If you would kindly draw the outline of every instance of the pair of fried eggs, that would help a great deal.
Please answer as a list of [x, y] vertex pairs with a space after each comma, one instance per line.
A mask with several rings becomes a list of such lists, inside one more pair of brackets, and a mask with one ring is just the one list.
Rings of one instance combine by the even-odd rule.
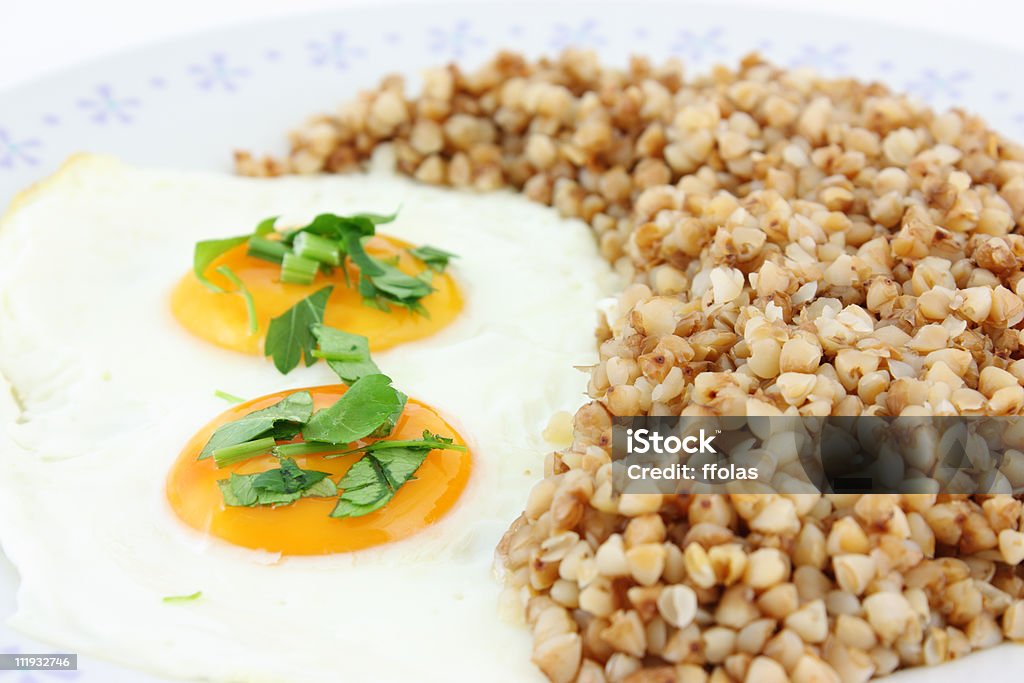
[[[541, 473], [548, 444], [540, 435], [552, 413], [574, 410], [582, 401], [586, 378], [573, 367], [594, 362], [593, 323], [597, 303], [618, 285], [585, 226], [509, 193], [475, 195], [422, 186], [393, 175], [386, 160], [370, 173], [351, 176], [254, 180], [212, 174], [138, 169], [106, 157], [78, 156], [53, 177], [20, 195], [0, 225], [0, 371], [7, 389], [0, 400], [0, 543], [21, 575], [13, 626], [42, 640], [168, 676], [223, 681], [531, 680], [540, 676], [529, 662], [528, 635], [497, 616], [499, 584], [491, 578], [494, 548]], [[227, 475], [193, 456], [217, 423], [240, 416], [294, 390], [337, 382], [323, 363], [280, 376], [258, 353], [262, 342], [248, 334], [242, 297], [208, 292], [186, 271], [195, 241], [240, 234], [270, 215], [282, 214], [278, 224], [298, 225], [319, 213], [389, 212], [402, 209], [370, 247], [413, 270], [404, 247], [428, 243], [460, 255], [426, 300], [429, 317], [375, 311], [339, 283], [325, 313], [325, 323], [368, 336], [377, 363], [412, 400], [397, 434], [417, 435], [423, 426], [464, 439], [472, 456], [433, 451], [416, 479], [379, 513], [352, 520], [330, 519], [330, 501], [304, 499], [287, 508], [225, 508], [214, 480]], [[223, 256], [254, 294], [260, 325], [330, 280], [283, 288], [273, 267], [236, 251]], [[298, 464], [339, 474], [347, 463], [310, 458]], [[254, 400], [228, 410], [215, 389]], [[337, 387], [313, 391], [321, 406], [337, 397]], [[257, 459], [236, 472], [268, 468]]]

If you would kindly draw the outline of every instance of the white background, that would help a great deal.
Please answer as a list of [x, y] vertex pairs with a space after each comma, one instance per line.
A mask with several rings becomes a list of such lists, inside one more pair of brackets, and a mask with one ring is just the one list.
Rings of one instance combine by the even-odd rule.
[[[29, 81], [56, 70], [127, 48], [175, 37], [174, 36], [243, 22], [361, 4], [395, 4], [393, 0], [123, 0], [0, 0], [0, 89]], [[1024, 24], [1024, 3], [1013, 0], [844, 0], [839, 2], [818, 0], [731, 0], [732, 4], [769, 6], [787, 9], [808, 10], [834, 15], [839, 22], [844, 17], [872, 18], [891, 24], [920, 28], [1021, 48], [1021, 31]], [[418, 4], [430, 4], [431, 0], [404, 0]]]

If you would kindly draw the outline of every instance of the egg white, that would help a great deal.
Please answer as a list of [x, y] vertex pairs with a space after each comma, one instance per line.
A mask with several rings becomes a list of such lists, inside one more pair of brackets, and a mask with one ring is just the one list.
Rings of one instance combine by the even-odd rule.
[[[499, 585], [492, 577], [493, 551], [506, 525], [518, 515], [531, 484], [541, 476], [546, 445], [540, 435], [551, 414], [580, 405], [587, 379], [572, 366], [595, 362], [593, 328], [595, 305], [617, 285], [585, 225], [508, 193], [473, 195], [417, 185], [382, 169], [366, 175], [258, 180], [212, 174], [139, 169], [105, 157], [79, 156], [50, 179], [23, 194], [0, 223], [0, 368], [4, 386], [0, 388], [0, 544], [21, 574], [14, 627], [67, 650], [91, 654], [164, 675], [220, 681], [526, 681], [541, 677], [531, 664], [527, 631], [497, 618]], [[337, 382], [323, 363], [281, 377], [267, 361], [214, 347], [187, 334], [169, 313], [169, 291], [190, 264], [194, 241], [243, 233], [269, 214], [299, 221], [321, 212], [392, 211], [401, 204], [400, 217], [381, 232], [458, 252], [452, 271], [466, 299], [458, 321], [436, 335], [374, 356], [400, 389], [442, 411], [470, 442], [475, 458], [471, 481], [458, 504], [442, 521], [403, 541], [355, 553], [294, 559], [240, 549], [193, 532], [178, 521], [164, 498], [165, 475], [190, 435], [226, 407], [213, 390], [254, 397], [289, 388]], [[162, 597], [199, 592], [203, 597], [190, 603], [166, 604]]]

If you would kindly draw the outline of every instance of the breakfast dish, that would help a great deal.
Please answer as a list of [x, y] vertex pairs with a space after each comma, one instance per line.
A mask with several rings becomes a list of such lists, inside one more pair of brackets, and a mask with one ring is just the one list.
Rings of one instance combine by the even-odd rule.
[[[616, 69], [586, 50], [571, 49], [543, 59], [501, 51], [478, 68], [429, 68], [414, 95], [394, 76], [289, 133], [287, 154], [235, 153], [235, 175], [178, 170], [83, 153], [17, 197], [0, 224], [0, 544], [20, 576], [13, 627], [57, 648], [124, 664], [124, 676], [218, 681], [543, 681], [593, 683], [857, 683], [894, 673], [924, 681], [959, 664], [921, 670], [999, 645], [994, 671], [1015, 668], [1024, 636], [1024, 439], [1014, 421], [1024, 410], [1024, 240], [1024, 149], [964, 110], [938, 111], [882, 85], [777, 66], [756, 55], [692, 74], [680, 61], [637, 57]], [[985, 490], [954, 492], [918, 461], [899, 473], [926, 487], [923, 493], [623, 494], [613, 482], [613, 419], [682, 415], [690, 417], [982, 416], [1003, 419], [1012, 448], [987, 469]], [[207, 89], [248, 76], [220, 55]]]

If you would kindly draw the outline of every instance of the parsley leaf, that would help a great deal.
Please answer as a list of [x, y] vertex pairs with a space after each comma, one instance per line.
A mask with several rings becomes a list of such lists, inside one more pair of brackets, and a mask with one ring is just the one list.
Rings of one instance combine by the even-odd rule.
[[[366, 305], [387, 312], [395, 305], [425, 316], [429, 315], [420, 300], [432, 293], [431, 276], [444, 270], [455, 254], [426, 244], [407, 251], [428, 266], [420, 274], [410, 275], [397, 268], [397, 261], [375, 258], [365, 251], [365, 241], [376, 234], [377, 226], [392, 222], [397, 216], [397, 211], [389, 215], [362, 213], [345, 216], [327, 213], [318, 215], [308, 224], [298, 228], [277, 230], [277, 216], [262, 220], [250, 235], [198, 242], [194, 248], [193, 271], [202, 284], [216, 293], [237, 293], [244, 299], [248, 315], [250, 334], [258, 333], [253, 297], [239, 277], [225, 266], [217, 268], [218, 273], [235, 286], [230, 292], [207, 278], [206, 272], [218, 257], [234, 247], [248, 243], [247, 255], [282, 265], [281, 280], [309, 284], [320, 271], [330, 275], [335, 267], [340, 267], [347, 287], [356, 287]], [[264, 353], [272, 358], [279, 371], [286, 374], [304, 360], [307, 366], [315, 363], [311, 325], [322, 322], [326, 302], [333, 288], [325, 287], [301, 301], [280, 316], [271, 320], [264, 344]], [[359, 270], [358, 282], [351, 283], [347, 264], [350, 257]]]
[[216, 271], [227, 279], [235, 286], [235, 291], [222, 293], [236, 293], [242, 296], [246, 306], [249, 329], [249, 335], [255, 335], [258, 331], [258, 325], [253, 297], [246, 286], [230, 267], [223, 265], [217, 268]]
[[210, 457], [215, 450], [244, 443], [261, 437], [270, 436], [277, 438], [292, 438], [277, 435], [295, 430], [297, 425], [306, 424], [312, 416], [313, 401], [309, 392], [302, 391], [291, 394], [280, 401], [266, 408], [252, 412], [240, 419], [220, 426], [215, 431], [200, 453], [199, 460]]
[[275, 366], [282, 374], [286, 374], [296, 367], [304, 356], [307, 367], [317, 360], [312, 354], [315, 340], [311, 327], [322, 322], [324, 310], [328, 299], [333, 290], [333, 286], [327, 286], [308, 296], [280, 316], [272, 319], [269, 325], [264, 347], [265, 355], [272, 356]]
[[345, 384], [350, 385], [365, 375], [380, 374], [379, 368], [371, 359], [368, 341], [366, 337], [322, 325], [314, 325], [312, 330], [320, 348], [312, 354], [326, 360], [329, 366]]
[[390, 502], [399, 488], [411, 479], [426, 457], [429, 451], [421, 449], [394, 448], [380, 454], [367, 454], [352, 466], [337, 485], [343, 492], [330, 516], [337, 518], [359, 517], [374, 512]]
[[432, 450], [447, 450], [464, 451], [468, 450], [465, 445], [454, 444], [454, 439], [433, 434], [428, 430], [424, 430], [420, 440], [379, 440], [358, 448], [343, 452], [326, 455], [327, 458], [339, 457], [357, 452], [372, 453], [398, 448], [423, 450], [428, 452]]
[[434, 291], [430, 284], [418, 277], [411, 276], [390, 265], [382, 265], [382, 273], [369, 278], [376, 289], [378, 297], [384, 298], [388, 301], [407, 307]]
[[365, 250], [361, 238], [357, 235], [348, 235], [345, 241], [346, 250], [360, 270], [359, 290], [366, 304], [385, 311], [389, 310], [388, 303], [405, 307], [422, 314], [426, 313], [419, 300], [434, 291], [432, 286], [421, 278], [408, 275], [392, 265], [370, 256]]
[[355, 218], [369, 221], [374, 226], [393, 222], [397, 217], [400, 209], [396, 209], [393, 213], [388, 215], [369, 213], [360, 213], [353, 216]]
[[245, 399], [221, 390], [215, 390], [214, 393], [215, 396], [229, 403], [234, 404], [243, 403]]
[[373, 438], [382, 439], [388, 436], [395, 428], [403, 413], [406, 402], [408, 397], [402, 392], [395, 390], [398, 400], [395, 404], [392, 410], [378, 426], [368, 435]]
[[302, 491], [311, 487], [327, 477], [327, 473], [301, 469], [292, 459], [286, 458], [280, 460], [280, 468], [256, 474], [252, 487], [274, 493], [290, 494]]
[[258, 497], [252, 486], [253, 475], [236, 475], [233, 472], [227, 480], [219, 480], [217, 483], [221, 491], [226, 506], [241, 507], [252, 506], [256, 505]]
[[375, 232], [375, 224], [363, 215], [347, 216], [341, 216], [333, 214], [320, 214], [315, 217], [312, 222], [305, 226], [288, 232], [284, 237], [284, 241], [289, 244], [293, 244], [298, 236], [304, 232], [331, 239], [340, 242], [339, 246], [344, 252], [346, 239], [351, 235], [357, 237], [372, 236]]
[[351, 257], [356, 266], [360, 268], [361, 276], [365, 278], [383, 273], [383, 269], [384, 265], [378, 260], [373, 258], [366, 252], [360, 235], [356, 234], [350, 234], [345, 236], [344, 243], [345, 250]]
[[264, 236], [274, 232], [276, 222], [279, 216], [274, 216], [265, 219], [258, 224], [254, 231], [254, 235], [259, 236]]
[[331, 516], [339, 518], [363, 516], [383, 507], [393, 498], [399, 488], [410, 480], [431, 450], [450, 450], [467, 451], [466, 446], [454, 444], [454, 439], [440, 436], [424, 429], [421, 440], [380, 440], [358, 449], [328, 457], [336, 457], [362, 451], [365, 455], [350, 468], [338, 485], [343, 492]]
[[193, 270], [198, 280], [211, 291], [218, 293], [225, 293], [224, 289], [210, 281], [204, 273], [216, 258], [233, 248], [248, 241], [249, 235], [242, 236], [213, 240], [209, 240], [197, 242], [194, 248], [193, 263]]
[[337, 488], [327, 473], [301, 469], [291, 458], [282, 458], [278, 468], [258, 473], [243, 475], [232, 474], [229, 479], [218, 481], [226, 506], [249, 507], [259, 505], [280, 505], [289, 504], [303, 497], [332, 497], [337, 495]]
[[452, 258], [457, 258], [456, 254], [445, 250], [427, 245], [423, 245], [407, 251], [428, 266], [431, 270], [439, 273], [444, 271]]
[[407, 397], [392, 386], [390, 377], [380, 374], [365, 375], [354, 382], [340, 399], [332, 405], [313, 414], [301, 431], [305, 441], [317, 441], [335, 444], [346, 444], [379, 432], [381, 428], [391, 429], [403, 410]]

